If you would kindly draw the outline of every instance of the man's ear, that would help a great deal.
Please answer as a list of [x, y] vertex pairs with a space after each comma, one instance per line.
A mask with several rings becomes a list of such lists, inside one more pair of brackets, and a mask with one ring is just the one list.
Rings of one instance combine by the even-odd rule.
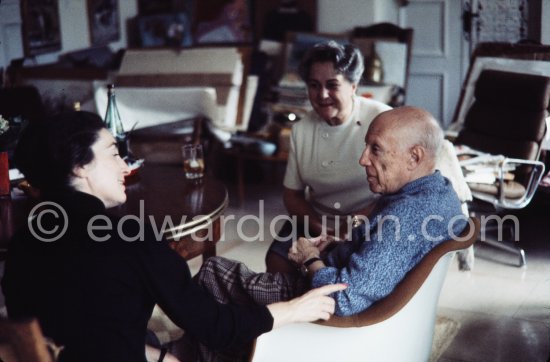
[[410, 155], [408, 165], [409, 170], [413, 170], [419, 166], [423, 161], [425, 157], [425, 150], [422, 146], [418, 145], [414, 145], [410, 150]]

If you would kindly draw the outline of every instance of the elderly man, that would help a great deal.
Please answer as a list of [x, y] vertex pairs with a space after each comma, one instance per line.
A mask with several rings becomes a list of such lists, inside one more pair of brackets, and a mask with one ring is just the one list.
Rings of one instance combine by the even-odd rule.
[[302, 267], [303, 275], [294, 275], [279, 273], [253, 273], [242, 264], [218, 257], [207, 260], [198, 275], [199, 282], [222, 302], [260, 303], [264, 304], [279, 300], [287, 300], [311, 287], [337, 283], [347, 283], [349, 288], [334, 294], [337, 315], [351, 315], [362, 311], [378, 300], [387, 296], [409, 271], [437, 244], [460, 234], [467, 222], [462, 212], [460, 202], [450, 182], [435, 167], [436, 156], [443, 139], [442, 130], [431, 114], [422, 109], [414, 107], [401, 107], [381, 113], [375, 118], [370, 126], [365, 139], [366, 147], [358, 163], [366, 169], [367, 181], [371, 190], [382, 195], [363, 226], [361, 236], [350, 241], [333, 243], [329, 252], [326, 243], [300, 238], [289, 251], [289, 258]]

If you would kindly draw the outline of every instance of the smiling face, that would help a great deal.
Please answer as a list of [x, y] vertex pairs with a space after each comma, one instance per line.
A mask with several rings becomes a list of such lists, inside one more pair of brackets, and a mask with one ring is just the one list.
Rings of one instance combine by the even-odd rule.
[[116, 143], [112, 135], [105, 129], [101, 129], [98, 134], [98, 138], [91, 148], [95, 158], [89, 163], [81, 167], [75, 169], [74, 187], [79, 191], [85, 192], [97, 197], [104, 203], [107, 208], [119, 205], [126, 201], [125, 184], [124, 186], [125, 177], [129, 172], [129, 167], [121, 158], [118, 153]]
[[330, 125], [336, 125], [341, 124], [349, 118], [353, 109], [353, 96], [356, 90], [356, 85], [351, 83], [345, 79], [343, 75], [336, 72], [331, 62], [322, 62], [320, 63], [313, 63], [311, 67], [309, 77], [307, 82], [308, 94], [311, 105], [318, 115]]
[[366, 170], [369, 187], [373, 193], [390, 194], [397, 192], [405, 185], [412, 180], [411, 168], [413, 165], [412, 161], [414, 156], [409, 148], [402, 145], [406, 132], [401, 128], [392, 127], [390, 122], [386, 122], [389, 115], [383, 113], [376, 118], [371, 125], [368, 131], [365, 139], [366, 145], [359, 162]]

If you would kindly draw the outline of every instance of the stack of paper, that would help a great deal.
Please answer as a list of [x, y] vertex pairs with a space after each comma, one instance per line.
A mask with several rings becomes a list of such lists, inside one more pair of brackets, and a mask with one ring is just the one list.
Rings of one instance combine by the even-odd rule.
[[218, 86], [241, 85], [243, 80], [243, 64], [237, 48], [231, 47], [207, 47], [180, 50], [160, 49], [153, 50], [147, 49], [130, 49], [125, 52], [117, 77], [117, 83], [124, 86], [126, 82], [132, 82], [128, 85], [135, 85], [136, 77], [140, 77], [143, 83], [158, 86]]
[[466, 182], [473, 183], [494, 184], [499, 177], [499, 173], [502, 171], [504, 180], [513, 180], [514, 176], [513, 172], [516, 167], [512, 164], [503, 164], [505, 157], [502, 155], [493, 155], [481, 152], [470, 148], [466, 146], [456, 146], [457, 155], [460, 159], [459, 163], [462, 168]]
[[[173, 49], [130, 49], [126, 51], [118, 73], [115, 79], [115, 84], [119, 87], [146, 87], [151, 97], [159, 99], [154, 95], [162, 88], [213, 88], [218, 109], [205, 115], [210, 117], [216, 114], [215, 118], [210, 118], [214, 126], [227, 131], [246, 130], [252, 105], [251, 99], [255, 96], [257, 85], [257, 79], [252, 79], [250, 85], [245, 74], [242, 52], [236, 47], [203, 47], [205, 48]], [[190, 102], [183, 101], [181, 105], [187, 107]], [[125, 92], [121, 89], [118, 93]]]

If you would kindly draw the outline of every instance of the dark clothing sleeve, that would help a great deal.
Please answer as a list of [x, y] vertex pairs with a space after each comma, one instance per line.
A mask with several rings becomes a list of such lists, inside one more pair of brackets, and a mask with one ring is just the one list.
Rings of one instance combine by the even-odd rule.
[[[37, 240], [27, 227], [18, 231], [10, 243], [2, 286], [9, 316], [13, 318], [38, 317], [44, 334], [65, 347], [60, 361], [132, 361], [145, 361], [145, 340], [147, 324], [155, 304], [159, 305], [172, 321], [210, 348], [221, 350], [249, 343], [256, 337], [272, 328], [274, 320], [266, 306], [241, 307], [218, 304], [192, 281], [187, 262], [167, 245], [166, 240], [157, 238], [149, 226], [124, 223], [123, 235], [139, 235], [139, 227], [143, 228], [143, 237], [133, 241], [125, 241], [117, 229], [120, 219], [107, 216], [102, 203], [92, 196], [80, 193], [74, 193], [55, 201], [64, 208], [69, 216], [67, 232], [55, 242], [44, 242]], [[110, 236], [104, 241], [98, 241], [91, 236], [87, 226], [92, 217], [99, 216], [109, 220], [114, 227], [100, 236]], [[53, 230], [53, 225], [46, 225], [46, 230]]]
[[143, 279], [158, 305], [174, 323], [192, 334], [207, 346], [218, 349], [239, 345], [251, 341], [260, 334], [271, 330], [273, 325], [273, 318], [265, 306], [252, 306], [242, 307], [234, 305], [225, 305], [215, 302], [213, 298], [200, 288], [191, 278], [187, 264], [178, 254], [166, 246], [165, 241], [146, 243], [146, 247], [141, 249], [138, 253], [137, 259], [141, 259], [143, 266]]

